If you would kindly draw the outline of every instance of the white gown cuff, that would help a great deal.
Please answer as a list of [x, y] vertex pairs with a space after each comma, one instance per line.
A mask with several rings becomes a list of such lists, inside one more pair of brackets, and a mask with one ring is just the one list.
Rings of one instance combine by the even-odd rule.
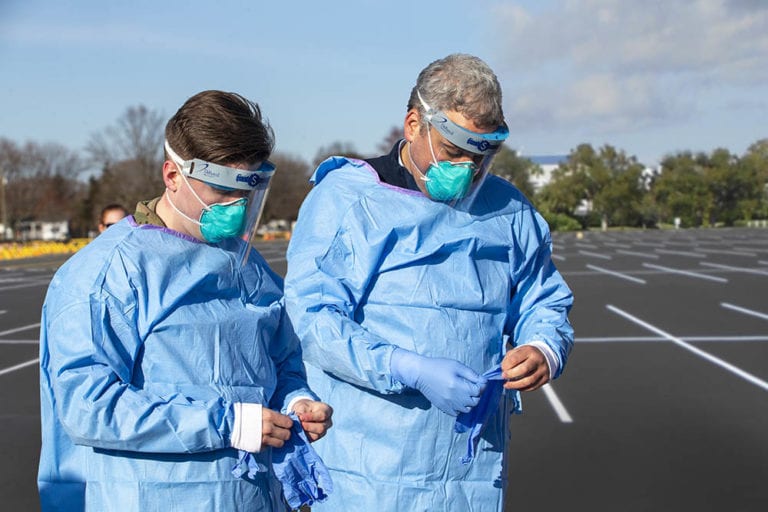
[[257, 453], [261, 451], [262, 429], [262, 405], [255, 403], [233, 403], [234, 415], [234, 422], [231, 439], [231, 444], [233, 448], [253, 453]]
[[549, 370], [550, 381], [554, 380], [554, 377], [559, 369], [559, 361], [553, 350], [544, 342], [539, 340], [535, 340], [528, 343], [528, 344], [540, 350], [543, 354], [547, 362]]

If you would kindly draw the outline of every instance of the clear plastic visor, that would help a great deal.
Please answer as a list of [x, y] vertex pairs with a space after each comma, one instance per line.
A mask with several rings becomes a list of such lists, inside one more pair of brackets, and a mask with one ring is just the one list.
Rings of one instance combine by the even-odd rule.
[[[431, 108], [417, 90], [418, 97], [425, 111], [425, 119], [449, 144], [442, 142], [430, 137], [429, 143], [435, 160], [448, 160], [458, 165], [470, 165], [469, 158], [473, 167], [472, 183], [466, 195], [460, 198], [444, 202], [455, 208], [469, 211], [483, 182], [486, 178], [494, 158], [509, 135], [508, 126], [504, 122], [492, 132], [482, 133], [471, 131], [461, 126], [450, 119], [441, 111]], [[466, 164], [460, 160], [464, 157]]]
[[216, 204], [230, 204], [245, 198], [247, 202], [246, 215], [241, 238], [250, 244], [255, 233], [267, 198], [273, 176], [276, 169], [275, 165], [267, 160], [249, 169], [239, 169], [197, 159], [184, 160], [179, 157], [166, 141], [165, 148], [171, 159], [177, 166], [185, 178], [191, 178], [202, 182], [219, 192], [227, 195], [227, 199], [217, 203], [206, 205], [205, 210]]

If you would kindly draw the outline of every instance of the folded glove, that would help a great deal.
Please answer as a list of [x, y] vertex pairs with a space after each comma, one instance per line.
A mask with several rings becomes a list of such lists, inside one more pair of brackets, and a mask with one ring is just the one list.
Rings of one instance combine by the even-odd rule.
[[[304, 505], [311, 506], [315, 501], [324, 502], [333, 489], [331, 477], [321, 458], [317, 454], [310, 444], [296, 414], [292, 412], [289, 416], [293, 421], [290, 439], [280, 448], [272, 448], [272, 465], [274, 473], [281, 483], [284, 497], [292, 509], [297, 509]], [[240, 450], [239, 455], [239, 460], [232, 469], [233, 476], [240, 478], [254, 478], [258, 472], [265, 472], [269, 470], [250, 453]]]
[[468, 412], [459, 414], [454, 425], [455, 432], [460, 433], [470, 431], [467, 443], [467, 453], [459, 459], [462, 464], [468, 464], [473, 460], [481, 434], [490, 418], [497, 409], [503, 392], [503, 379], [500, 364], [481, 375], [487, 380], [487, 384], [477, 405]]
[[329, 472], [321, 459], [310, 444], [296, 414], [291, 412], [290, 416], [293, 420], [290, 439], [280, 448], [273, 448], [272, 453], [272, 465], [277, 478], [281, 481], [285, 498], [289, 505], [295, 510], [304, 505], [311, 506], [315, 501], [324, 502], [333, 490], [333, 486]]

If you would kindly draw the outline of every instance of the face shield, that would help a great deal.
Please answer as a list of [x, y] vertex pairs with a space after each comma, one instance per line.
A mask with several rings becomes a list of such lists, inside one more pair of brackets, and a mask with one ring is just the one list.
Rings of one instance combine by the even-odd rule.
[[241, 196], [226, 202], [207, 204], [189, 187], [193, 194], [204, 207], [198, 220], [189, 217], [171, 203], [175, 210], [189, 220], [199, 225], [203, 236], [209, 243], [216, 243], [228, 238], [242, 237], [249, 245], [254, 234], [264, 206], [275, 169], [275, 165], [266, 160], [257, 166], [250, 169], [239, 169], [209, 162], [199, 159], [183, 160], [177, 155], [166, 141], [165, 148], [171, 158], [178, 167], [185, 181], [191, 178], [202, 182], [219, 192]]
[[471, 131], [450, 120], [443, 112], [431, 108], [417, 91], [418, 97], [425, 111], [425, 118], [429, 124], [450, 143], [471, 156], [471, 161], [464, 161], [438, 160], [432, 145], [431, 130], [427, 131], [429, 145], [433, 160], [426, 172], [421, 173], [428, 192], [433, 199], [463, 210], [468, 211], [489, 171], [492, 161], [509, 134], [507, 125], [503, 123], [495, 131], [488, 133], [480, 133]]

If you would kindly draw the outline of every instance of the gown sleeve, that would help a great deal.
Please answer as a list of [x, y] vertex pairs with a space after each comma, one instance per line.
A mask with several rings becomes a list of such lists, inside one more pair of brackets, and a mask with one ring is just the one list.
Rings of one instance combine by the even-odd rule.
[[[43, 336], [46, 340], [47, 350], [41, 361], [51, 378], [57, 416], [74, 443], [98, 448], [141, 452], [178, 453], [204, 452], [229, 447], [233, 415], [231, 403], [222, 398], [212, 398], [210, 391], [198, 400], [188, 392], [159, 396], [131, 384], [141, 347], [141, 340], [136, 327], [136, 303], [132, 299], [132, 285], [125, 272], [113, 264], [99, 276], [100, 282], [94, 285], [87, 301], [70, 295], [65, 287], [60, 286], [50, 292], [43, 310]], [[108, 273], [110, 283], [108, 287], [103, 284]], [[126, 291], [119, 294], [111, 293], [117, 289]]]
[[396, 347], [385, 339], [363, 328], [355, 319], [355, 313], [370, 280], [376, 274], [380, 257], [386, 242], [366, 235], [367, 226], [361, 221], [357, 211], [358, 200], [335, 183], [339, 178], [333, 172], [312, 190], [302, 206], [287, 254], [288, 264], [285, 292], [287, 310], [302, 344], [306, 361], [344, 381], [385, 394], [402, 392], [405, 386], [391, 377], [390, 366], [391, 355]]

